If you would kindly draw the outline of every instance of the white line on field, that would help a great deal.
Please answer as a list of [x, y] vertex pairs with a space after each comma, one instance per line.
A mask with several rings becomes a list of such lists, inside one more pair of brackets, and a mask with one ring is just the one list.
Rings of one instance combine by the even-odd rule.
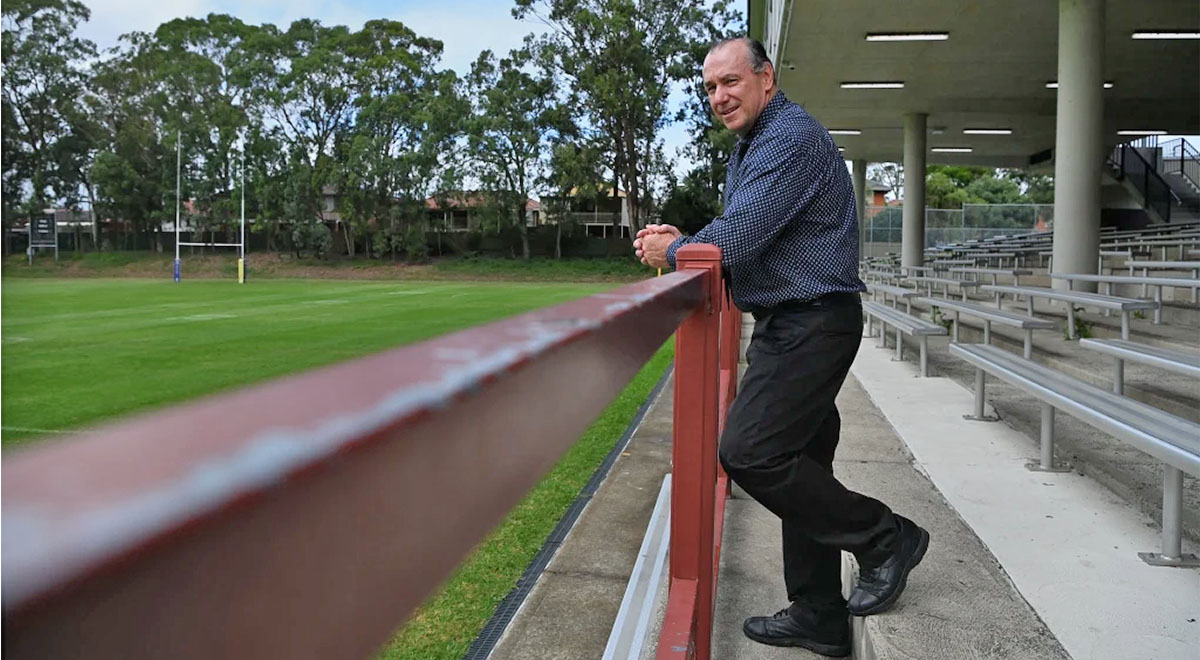
[[79, 434], [86, 433], [86, 431], [51, 429], [47, 429], [26, 427], [4, 426], [0, 426], [0, 430], [6, 431], [40, 433], [67, 434]]
[[236, 318], [236, 315], [230, 314], [224, 314], [214, 313], [212, 314], [197, 314], [188, 316], [170, 317], [164, 320], [169, 321], [203, 321]]
[[343, 299], [328, 299], [324, 300], [305, 301], [301, 304], [318, 305], [324, 305], [345, 304], [349, 302], [349, 300]]
[[31, 338], [27, 337], [19, 336], [13, 336], [11, 337], [4, 337], [0, 339], [0, 343], [18, 343], [31, 341]]

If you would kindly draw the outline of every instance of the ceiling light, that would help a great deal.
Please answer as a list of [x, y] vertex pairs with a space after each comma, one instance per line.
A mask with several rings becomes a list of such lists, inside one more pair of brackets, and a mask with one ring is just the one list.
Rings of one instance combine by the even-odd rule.
[[973, 151], [973, 149], [969, 147], [934, 147], [930, 151], [940, 153], [969, 153]]
[[947, 32], [934, 32], [932, 33], [870, 33], [866, 34], [866, 41], [941, 41], [948, 40], [949, 36]]
[[[1045, 84], [1045, 88], [1053, 89], [1057, 89], [1059, 84], [1055, 81], [1050, 81]], [[1111, 81], [1106, 81], [1102, 84], [1104, 89], [1110, 89], [1114, 87], [1114, 83]]]
[[974, 128], [969, 128], [962, 131], [964, 134], [973, 135], [1011, 135], [1013, 131], [1010, 129], [996, 129]]
[[1168, 131], [1162, 130], [1120, 130], [1116, 133], [1119, 135], [1137, 136], [1152, 135], [1166, 135]]
[[861, 135], [861, 130], [857, 129], [830, 129], [828, 132], [832, 135]]
[[900, 89], [904, 87], [904, 82], [841, 82], [840, 87], [844, 89]]
[[846, 148], [839, 146], [838, 149], [839, 152], [844, 152]]
[[1167, 40], [1190, 39], [1200, 39], [1200, 32], [1190, 31], [1150, 32], [1152, 31], [1140, 31], [1132, 33], [1131, 38], [1137, 40]]

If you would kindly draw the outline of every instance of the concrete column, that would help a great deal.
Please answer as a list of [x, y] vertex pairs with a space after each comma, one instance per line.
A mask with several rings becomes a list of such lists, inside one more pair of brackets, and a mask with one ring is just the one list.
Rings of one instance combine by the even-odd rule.
[[856, 213], [859, 236], [858, 244], [860, 258], [866, 255], [866, 249], [865, 207], [867, 203], [868, 196], [866, 188], [866, 174], [867, 164], [864, 159], [853, 159], [852, 164], [852, 176], [856, 202]]
[[926, 127], [927, 115], [922, 113], [905, 114], [904, 123], [904, 186], [903, 211], [902, 266], [920, 266], [924, 264], [925, 215]]
[[[1103, 138], [1103, 103], [1102, 99], [1105, 15], [1105, 0], [1059, 0], [1058, 79], [1055, 153], [1055, 210], [1053, 248], [1053, 271], [1064, 273], [1096, 273], [1099, 244], [1101, 175], [1104, 161]], [[1055, 289], [1068, 289], [1072, 283], [1062, 280], [1052, 280]], [[1095, 291], [1095, 283], [1075, 283], [1078, 290]]]

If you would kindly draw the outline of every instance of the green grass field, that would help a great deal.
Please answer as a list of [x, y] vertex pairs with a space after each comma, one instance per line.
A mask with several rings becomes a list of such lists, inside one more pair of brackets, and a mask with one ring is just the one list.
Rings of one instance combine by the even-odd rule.
[[[106, 419], [321, 365], [344, 360], [613, 288], [615, 283], [410, 282], [291, 280], [254, 281], [240, 286], [229, 280], [197, 280], [174, 284], [168, 280], [4, 278], [0, 303], [3, 447], [68, 437], [69, 431]], [[653, 388], [674, 357], [670, 343], [662, 348], [559, 462], [443, 586], [380, 651], [381, 660], [458, 660], [469, 646]]]
[[167, 281], [103, 279], [50, 280], [6, 278], [3, 283], [2, 312], [3, 442], [6, 446], [39, 434], [26, 429], [67, 430], [115, 416], [370, 353], [605, 290], [613, 284], [438, 283], [396, 283], [341, 281], [259, 281], [240, 286], [228, 280]]

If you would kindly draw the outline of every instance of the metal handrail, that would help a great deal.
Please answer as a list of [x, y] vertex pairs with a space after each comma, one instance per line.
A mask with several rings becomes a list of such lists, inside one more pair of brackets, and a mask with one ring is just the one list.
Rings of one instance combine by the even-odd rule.
[[[686, 270], [440, 338], [175, 407], [6, 455], [2, 465], [4, 654], [12, 658], [349, 658], [370, 656], [528, 491], [672, 333], [677, 333], [676, 415], [703, 432], [703, 451], [696, 435], [677, 435], [678, 478], [710, 492], [716, 456], [718, 362], [714, 329], [722, 304], [719, 251], [711, 246], [685, 246], [678, 254]], [[715, 584], [715, 563], [693, 565], [697, 584]], [[708, 538], [714, 533], [713, 498], [705, 505], [680, 497], [680, 507], [707, 506]], [[711, 599], [696, 612], [711, 630]], [[686, 268], [695, 255], [710, 262], [704, 270]], [[673, 568], [687, 552], [672, 552]]]
[[1193, 187], [1200, 188], [1200, 153], [1183, 138], [1178, 139], [1162, 144], [1163, 156], [1162, 161], [1164, 173], [1178, 174], [1188, 180]]
[[[1178, 197], [1158, 172], [1157, 167], [1149, 162], [1139, 150], [1139, 147], [1131, 145], [1122, 145], [1122, 167], [1125, 174], [1143, 196], [1144, 205], [1154, 209], [1158, 214], [1163, 222], [1169, 222], [1171, 213], [1172, 197], [1177, 205], [1181, 203]], [[1165, 193], [1165, 198], [1151, 190], [1152, 186]]]

